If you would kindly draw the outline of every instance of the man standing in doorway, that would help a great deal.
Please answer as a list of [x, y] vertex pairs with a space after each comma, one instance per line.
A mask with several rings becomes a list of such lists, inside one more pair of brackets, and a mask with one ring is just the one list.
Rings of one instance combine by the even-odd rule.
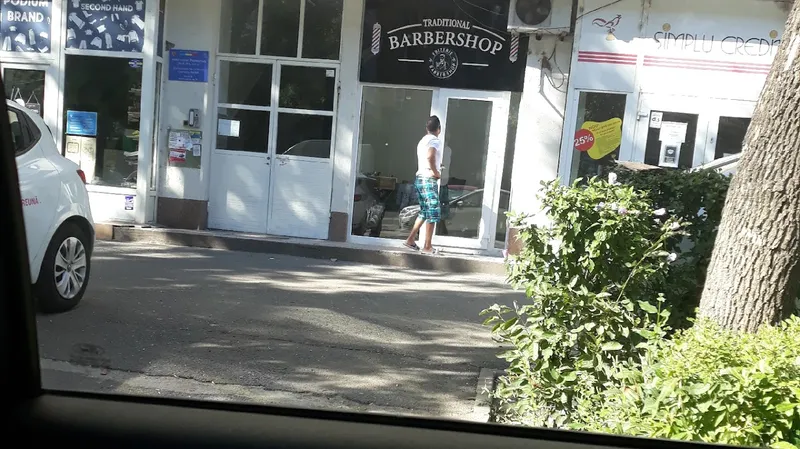
[[426, 228], [425, 239], [422, 252], [435, 255], [438, 251], [432, 248], [432, 240], [435, 224], [439, 222], [441, 217], [438, 182], [441, 177], [440, 169], [443, 156], [443, 146], [439, 137], [441, 130], [440, 119], [436, 116], [431, 116], [428, 120], [426, 127], [427, 134], [418, 143], [417, 150], [418, 170], [416, 174], [415, 187], [419, 201], [420, 210], [416, 221], [404, 245], [412, 250], [419, 250], [416, 240], [416, 236], [424, 224]]

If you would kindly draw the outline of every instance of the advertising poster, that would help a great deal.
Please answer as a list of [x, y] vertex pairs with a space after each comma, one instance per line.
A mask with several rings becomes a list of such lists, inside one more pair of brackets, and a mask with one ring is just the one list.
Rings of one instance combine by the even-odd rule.
[[0, 6], [2, 14], [0, 21], [0, 36], [3, 51], [50, 53], [52, 5], [52, 0], [35, 1], [3, 0]]
[[67, 113], [66, 134], [82, 136], [96, 136], [97, 132], [97, 123], [98, 117], [96, 112], [78, 111], [68, 110]]
[[586, 121], [575, 134], [574, 146], [576, 150], [586, 152], [593, 159], [598, 160], [614, 152], [621, 145], [622, 139], [622, 119], [618, 118], [614, 118], [603, 122]]
[[125, 52], [143, 52], [145, 21], [145, 0], [67, 0], [67, 48]]

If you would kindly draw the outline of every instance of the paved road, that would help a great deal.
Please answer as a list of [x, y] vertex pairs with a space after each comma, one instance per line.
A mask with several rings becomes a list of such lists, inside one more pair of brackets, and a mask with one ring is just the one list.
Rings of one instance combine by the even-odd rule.
[[504, 367], [495, 356], [498, 348], [480, 324], [479, 311], [496, 302], [509, 303], [520, 295], [504, 286], [500, 277], [430, 273], [394, 268], [225, 251], [99, 242], [93, 261], [90, 287], [80, 307], [68, 313], [38, 318], [44, 387], [50, 388], [252, 402], [317, 408], [467, 418], [472, 411], [479, 369]]

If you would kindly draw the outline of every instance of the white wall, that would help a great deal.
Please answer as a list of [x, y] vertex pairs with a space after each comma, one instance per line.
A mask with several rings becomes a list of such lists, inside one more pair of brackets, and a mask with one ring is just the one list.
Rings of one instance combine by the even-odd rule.
[[[552, 36], [546, 36], [538, 41], [532, 38], [530, 42], [524, 88], [521, 100], [512, 175], [511, 212], [534, 214], [540, 211], [540, 204], [536, 196], [541, 187], [541, 182], [557, 178], [571, 58], [572, 54], [572, 43], [569, 38], [563, 42]], [[542, 57], [549, 59], [552, 70], [542, 69]]]
[[354, 187], [351, 177], [353, 171], [357, 170], [354, 149], [358, 146], [357, 137], [359, 127], [360, 105], [359, 72], [360, 60], [362, 23], [364, 4], [363, 0], [344, 0], [343, 11], [342, 35], [340, 50], [340, 84], [333, 164], [334, 162], [333, 186], [331, 202], [331, 212], [339, 212], [350, 213]]
[[[159, 182], [159, 195], [164, 197], [197, 200], [208, 200], [211, 148], [214, 143], [216, 129], [214, 121], [215, 111], [213, 111], [215, 90], [213, 79], [216, 68], [216, 52], [219, 24], [220, 0], [168, 0], [166, 8], [166, 24], [165, 39], [175, 44], [176, 49], [210, 51], [209, 70], [209, 83], [201, 83], [168, 81], [168, 52], [164, 52], [165, 63], [163, 75], [166, 80], [162, 94], [162, 103], [159, 154], [160, 177]], [[202, 150], [202, 169], [196, 169], [168, 166], [167, 140], [168, 128], [184, 128], [183, 121], [187, 119], [189, 109], [198, 109], [200, 113], [200, 129], [203, 133]]]

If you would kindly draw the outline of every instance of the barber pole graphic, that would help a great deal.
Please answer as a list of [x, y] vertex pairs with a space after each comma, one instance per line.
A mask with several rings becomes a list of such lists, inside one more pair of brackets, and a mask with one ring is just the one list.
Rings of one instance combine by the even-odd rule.
[[381, 26], [379, 23], [375, 23], [373, 27], [372, 41], [371, 52], [376, 56], [380, 51]]
[[519, 43], [519, 34], [515, 32], [511, 34], [510, 52], [509, 59], [512, 63], [518, 61]]

